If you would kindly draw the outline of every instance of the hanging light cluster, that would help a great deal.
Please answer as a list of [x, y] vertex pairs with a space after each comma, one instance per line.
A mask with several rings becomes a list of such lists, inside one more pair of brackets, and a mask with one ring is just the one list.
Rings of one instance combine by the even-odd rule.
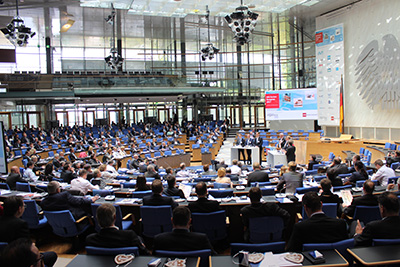
[[213, 46], [213, 45], [210, 40], [210, 31], [209, 16], [210, 12], [208, 8], [208, 6], [206, 6], [206, 8], [207, 14], [205, 18], [206, 18], [208, 27], [208, 42], [207, 46], [202, 48], [201, 51], [201, 55], [202, 61], [204, 61], [208, 58], [210, 60], [212, 60], [214, 57], [219, 51], [219, 49]]
[[33, 32], [32, 32], [31, 28], [25, 26], [23, 19], [19, 17], [18, 0], [16, 0], [16, 17], [14, 17], [11, 21], [5, 28], [1, 28], [0, 30], [5, 36], [14, 46], [25, 47], [28, 43], [29, 38], [31, 38], [37, 33]]
[[119, 55], [117, 50], [115, 47], [115, 19], [116, 13], [113, 4], [111, 4], [112, 6], [112, 13], [106, 18], [105, 19], [106, 22], [112, 26], [112, 31], [113, 35], [110, 41], [111, 45], [110, 53], [109, 56], [105, 57], [105, 61], [108, 66], [112, 69], [118, 70], [122, 68], [122, 66], [124, 59], [121, 55]]
[[225, 16], [225, 19], [231, 29], [234, 33], [234, 39], [239, 45], [243, 45], [250, 42], [250, 34], [253, 32], [257, 22], [258, 14], [253, 12], [249, 10], [247, 6], [243, 6], [236, 7], [236, 11], [229, 15]]

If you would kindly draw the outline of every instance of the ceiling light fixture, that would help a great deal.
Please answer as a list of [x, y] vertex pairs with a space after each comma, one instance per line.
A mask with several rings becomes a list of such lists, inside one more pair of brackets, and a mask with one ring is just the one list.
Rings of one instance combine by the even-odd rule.
[[213, 45], [210, 40], [210, 29], [209, 18], [210, 12], [207, 4], [206, 9], [207, 13], [206, 17], [208, 29], [208, 42], [207, 46], [201, 49], [201, 57], [204, 62], [207, 58], [210, 60], [211, 60], [215, 57], [213, 56], [219, 52], [219, 49], [213, 46]]
[[11, 21], [5, 28], [1, 28], [0, 30], [11, 43], [15, 46], [25, 47], [28, 43], [28, 39], [33, 37], [36, 33], [31, 31], [31, 28], [25, 26], [22, 18], [20, 18], [19, 13], [18, 4], [18, 0], [16, 0], [16, 15]]
[[115, 28], [116, 26], [114, 22], [115, 22], [115, 18], [116, 14], [113, 4], [111, 4], [112, 8], [112, 13], [106, 19], [105, 17], [106, 22], [112, 26], [112, 31], [113, 35], [110, 41], [111, 45], [110, 54], [108, 57], [105, 57], [105, 61], [108, 66], [112, 69], [118, 70], [122, 70], [122, 65], [124, 60], [121, 55], [119, 55], [117, 50], [115, 47]]
[[250, 34], [253, 32], [257, 22], [258, 14], [253, 12], [249, 10], [247, 6], [244, 6], [242, 0], [241, 6], [237, 7], [235, 12], [229, 15], [225, 16], [225, 19], [231, 29], [234, 33], [234, 39], [239, 45], [243, 45], [252, 41], [250, 39]]

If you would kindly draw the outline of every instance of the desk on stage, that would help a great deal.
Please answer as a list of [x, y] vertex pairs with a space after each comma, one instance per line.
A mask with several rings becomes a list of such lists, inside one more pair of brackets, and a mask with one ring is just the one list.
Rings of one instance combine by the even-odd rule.
[[400, 264], [400, 245], [392, 245], [388, 246], [363, 247], [347, 249], [348, 251], [356, 260], [358, 262], [365, 266], [387, 265], [396, 264], [396, 265]]
[[[66, 266], [71, 267], [79, 267], [88, 266], [105, 267], [116, 266], [114, 260], [114, 256], [87, 255], [78, 255]], [[166, 262], [167, 258], [163, 257], [151, 256], [136, 256], [132, 262], [132, 265], [127, 266], [146, 266], [152, 259], [157, 258], [161, 258], [162, 260], [159, 266], [163, 266]], [[186, 258], [186, 266], [190, 267], [194, 267], [198, 266], [198, 258]]]
[[287, 165], [287, 159], [286, 155], [276, 150], [272, 150], [268, 151], [267, 159], [267, 163], [273, 168], [274, 166], [282, 164], [283, 166]]
[[258, 162], [260, 157], [259, 156], [260, 154], [259, 147], [255, 146], [243, 146], [245, 147], [239, 146], [235, 146], [231, 148], [231, 158], [232, 160], [235, 159], [239, 160], [239, 150], [241, 149], [245, 150], [245, 155], [247, 158], [247, 151], [250, 150], [251, 150], [251, 166], [254, 162], [254, 161]]

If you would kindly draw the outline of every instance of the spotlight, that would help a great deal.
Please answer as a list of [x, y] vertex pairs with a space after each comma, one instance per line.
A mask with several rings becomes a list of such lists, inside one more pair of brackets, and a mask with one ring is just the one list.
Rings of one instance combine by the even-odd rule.
[[201, 57], [204, 62], [207, 58], [211, 60], [213, 59], [215, 54], [219, 52], [219, 49], [215, 47], [214, 47], [212, 43], [208, 43], [207, 46], [201, 49], [201, 53], [202, 53]]
[[250, 42], [250, 35], [254, 30], [255, 26], [257, 22], [258, 14], [253, 12], [249, 10], [247, 6], [241, 6], [235, 9], [237, 10], [231, 14], [226, 16], [225, 19], [234, 34], [234, 39], [239, 45], [243, 45]]
[[118, 70], [122, 65], [124, 60], [117, 52], [113, 47], [110, 51], [110, 55], [109, 56], [105, 58], [106, 63], [111, 69], [115, 69]]
[[113, 25], [115, 17], [116, 12], [113, 10], [111, 14], [107, 16], [109, 17], [105, 18], [105, 20], [108, 24]]
[[18, 46], [23, 47], [27, 45], [28, 43], [28, 39], [33, 37], [36, 33], [31, 31], [31, 28], [27, 27], [24, 25], [24, 21], [20, 18], [19, 17], [15, 17], [5, 28], [0, 28], [1, 31], [5, 36], [14, 46]]

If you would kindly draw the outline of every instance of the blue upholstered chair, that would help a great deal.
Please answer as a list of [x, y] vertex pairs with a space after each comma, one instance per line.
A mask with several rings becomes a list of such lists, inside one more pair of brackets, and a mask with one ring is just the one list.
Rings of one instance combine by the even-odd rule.
[[193, 232], [198, 232], [206, 234], [211, 242], [217, 240], [221, 240], [227, 237], [226, 220], [226, 215], [224, 210], [208, 213], [192, 213], [192, 228]]
[[31, 192], [31, 189], [29, 183], [26, 183], [16, 182], [16, 190], [19, 191], [27, 192]]
[[144, 236], [152, 238], [156, 235], [160, 233], [167, 232], [172, 232], [172, 224], [171, 220], [172, 214], [171, 206], [141, 206], [140, 211], [142, 220], [143, 234]]
[[22, 216], [22, 219], [26, 221], [28, 224], [29, 229], [38, 229], [43, 227], [47, 225], [47, 219], [44, 215], [42, 219], [41, 220], [36, 204], [37, 203], [33, 200], [24, 200], [24, 203], [26, 206], [25, 210]]
[[380, 206], [356, 206], [353, 218], [355, 220], [359, 220], [365, 224], [366, 224], [369, 222], [382, 219], [380, 214], [379, 207]]
[[75, 237], [87, 230], [90, 224], [85, 224], [82, 222], [89, 217], [85, 216], [77, 220], [76, 221], [69, 210], [63, 210], [61, 211], [44, 211], [44, 214], [53, 230], [53, 233], [59, 236], [64, 237]]
[[373, 246], [379, 246], [392, 245], [396, 245], [400, 244], [400, 239], [373, 239]]
[[265, 243], [279, 241], [281, 240], [284, 227], [283, 218], [276, 216], [264, 216], [266, 217], [261, 217], [249, 218], [249, 239], [251, 243]]
[[232, 197], [233, 195], [233, 189], [220, 190], [218, 189], [210, 189], [209, 188], [208, 193], [215, 198], [219, 198]]

